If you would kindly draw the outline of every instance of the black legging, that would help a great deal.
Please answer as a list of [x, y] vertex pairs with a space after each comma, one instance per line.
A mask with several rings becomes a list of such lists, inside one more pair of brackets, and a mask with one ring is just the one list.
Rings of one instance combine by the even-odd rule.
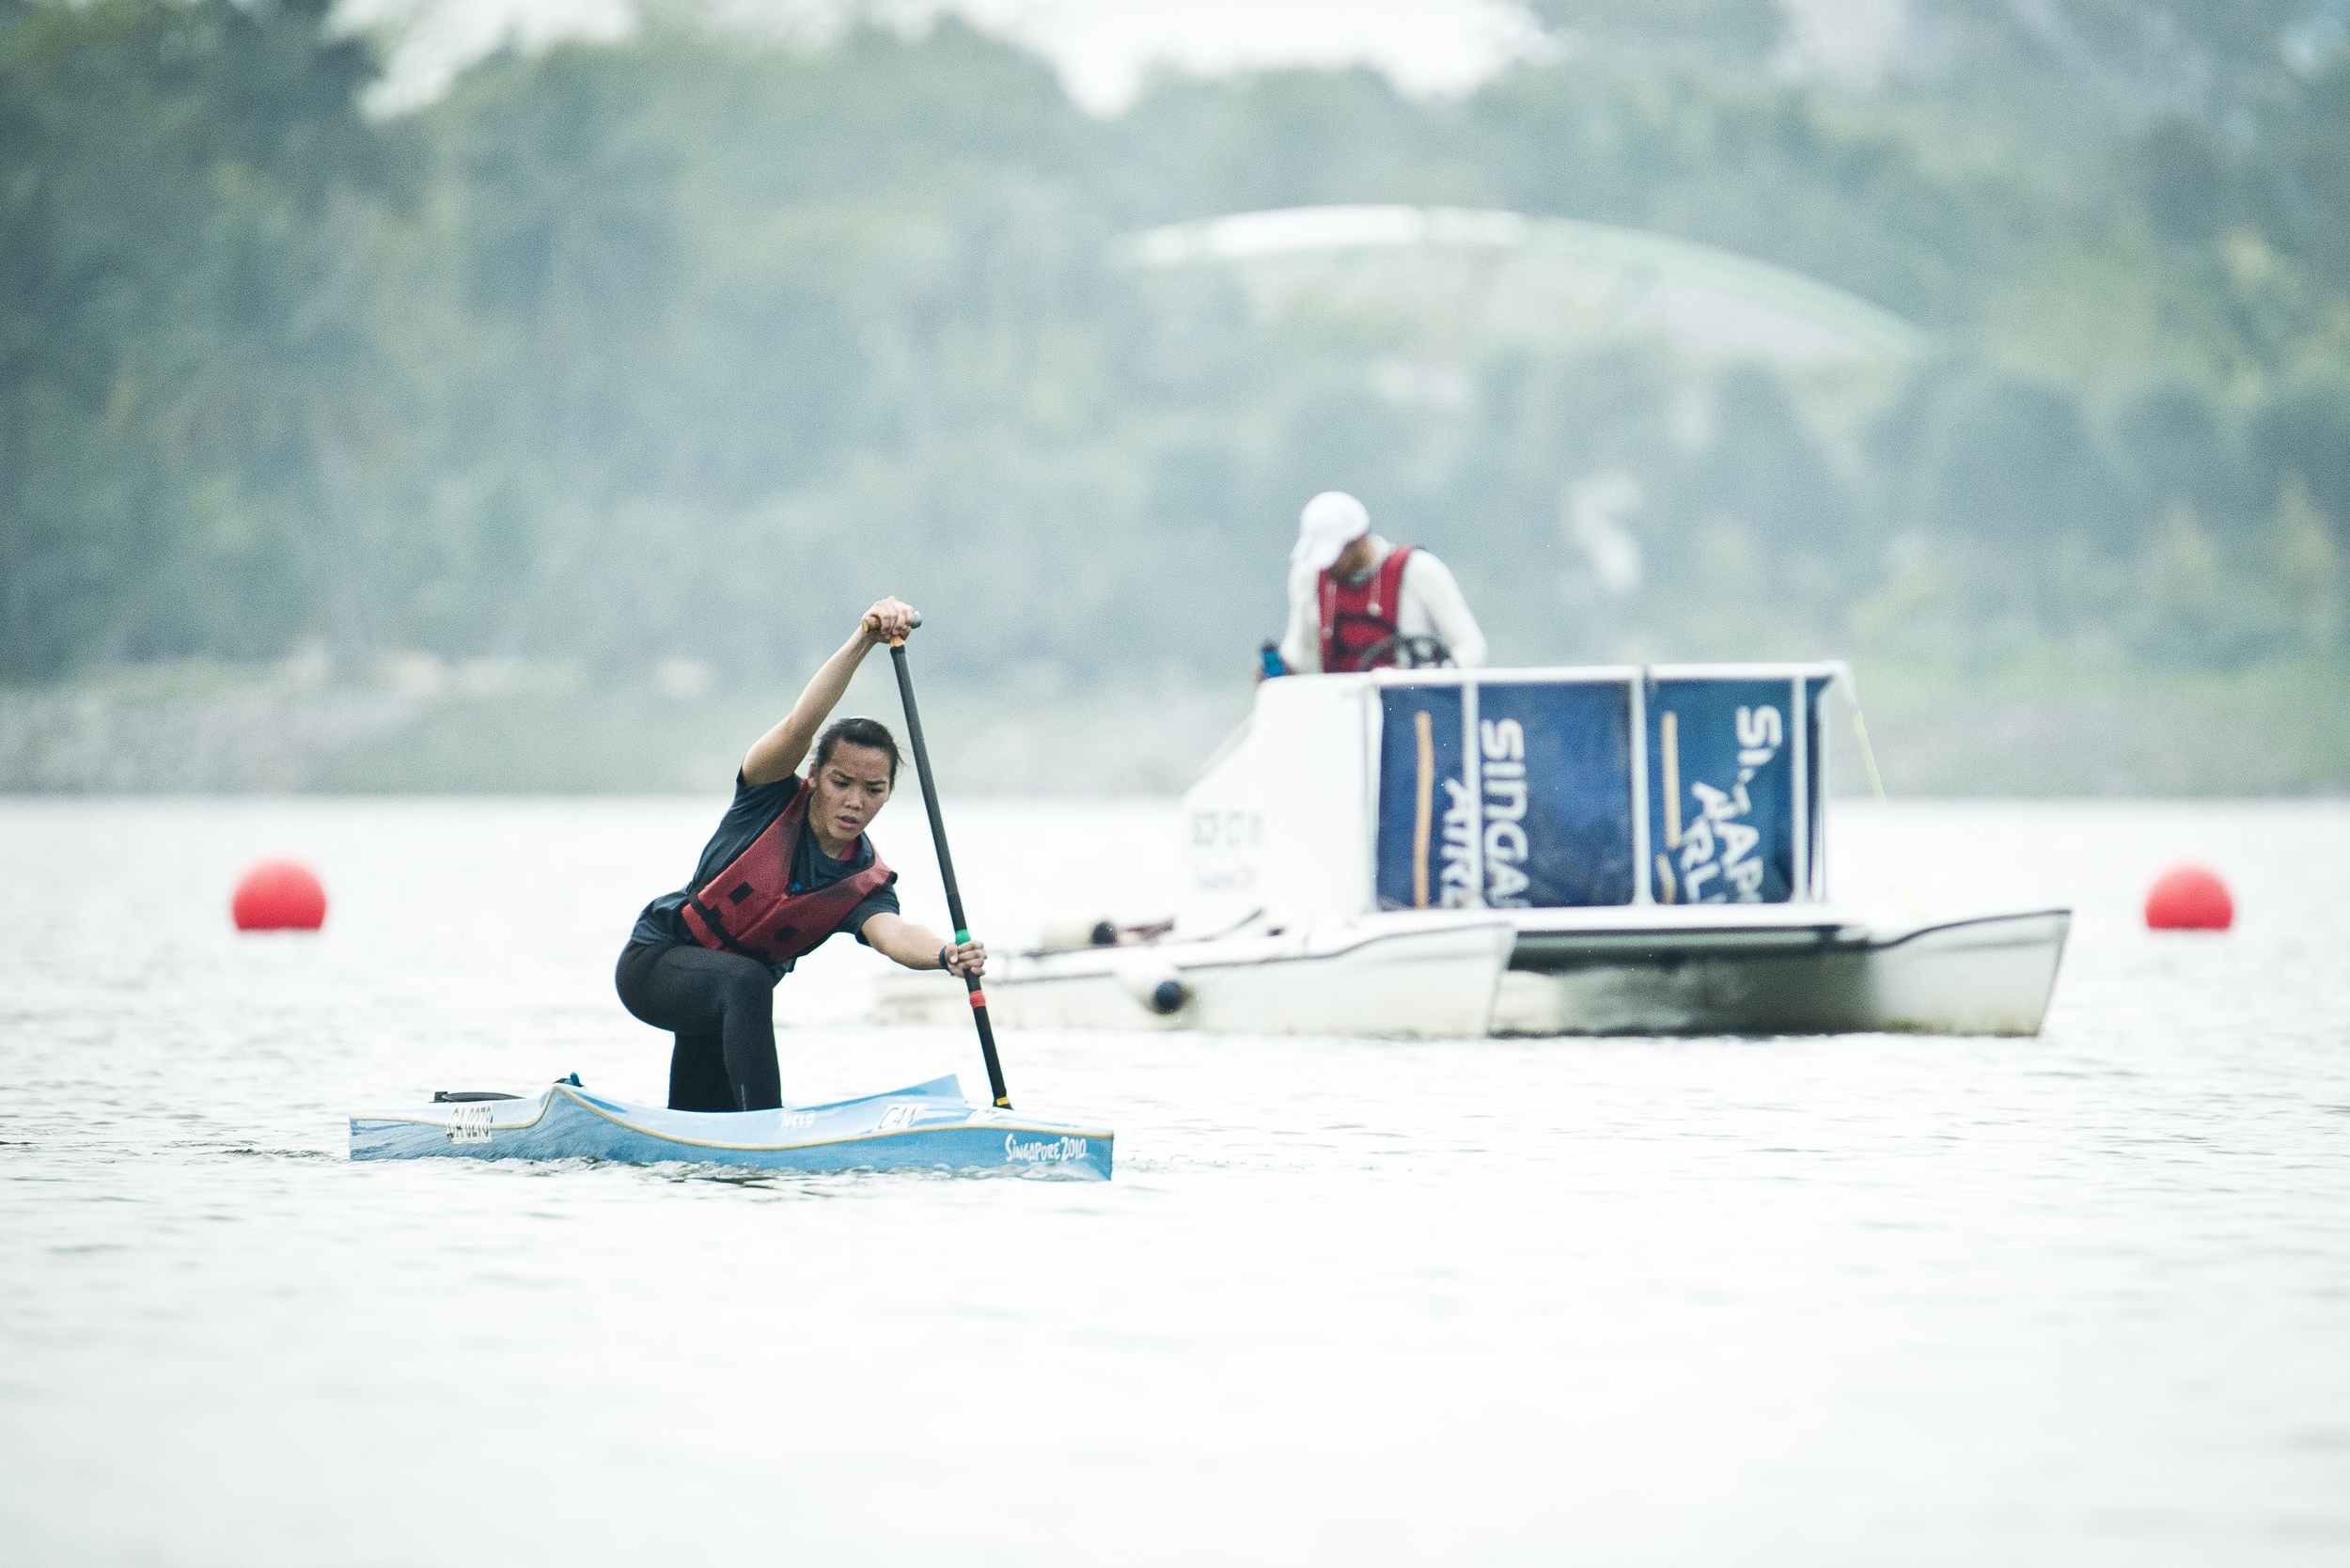
[[765, 964], [739, 954], [683, 944], [632, 943], [622, 951], [616, 971], [616, 985], [624, 1006], [642, 1022], [675, 1032], [668, 1094], [668, 1108], [696, 1111], [730, 1111], [776, 1108], [782, 1105], [773, 1022], [774, 976]]

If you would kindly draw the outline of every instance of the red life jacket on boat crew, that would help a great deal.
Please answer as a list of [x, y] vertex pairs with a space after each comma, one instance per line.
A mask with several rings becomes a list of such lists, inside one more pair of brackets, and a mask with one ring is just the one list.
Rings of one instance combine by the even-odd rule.
[[831, 885], [805, 893], [791, 889], [791, 865], [813, 791], [812, 781], [803, 778], [787, 807], [737, 858], [692, 894], [681, 910], [686, 927], [701, 946], [741, 953], [769, 964], [779, 964], [806, 953], [832, 934], [866, 897], [886, 885], [893, 873], [876, 852], [870, 866]]
[[1327, 673], [1349, 673], [1362, 669], [1361, 657], [1375, 645], [1400, 633], [1397, 619], [1403, 573], [1409, 557], [1417, 547], [1402, 546], [1394, 548], [1360, 586], [1348, 586], [1326, 568], [1318, 576], [1322, 670]]

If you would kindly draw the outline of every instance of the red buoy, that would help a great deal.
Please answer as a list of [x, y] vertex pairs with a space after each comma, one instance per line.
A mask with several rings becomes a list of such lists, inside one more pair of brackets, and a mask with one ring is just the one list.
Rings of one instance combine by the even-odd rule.
[[2156, 930], [2228, 930], [2232, 923], [2233, 908], [2230, 892], [2217, 874], [2201, 867], [2186, 866], [2173, 869], [2158, 879], [2147, 896], [2143, 911], [2147, 927]]
[[326, 894], [318, 878], [307, 868], [288, 859], [259, 863], [247, 871], [238, 884], [232, 901], [232, 918], [239, 931], [299, 930], [315, 931], [321, 927], [326, 912]]

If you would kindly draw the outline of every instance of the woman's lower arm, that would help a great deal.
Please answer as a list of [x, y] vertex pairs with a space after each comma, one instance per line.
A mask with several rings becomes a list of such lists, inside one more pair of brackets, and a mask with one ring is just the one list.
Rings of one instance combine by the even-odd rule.
[[870, 945], [901, 965], [914, 969], [950, 969], [948, 959], [960, 950], [970, 973], [982, 973], [985, 965], [985, 945], [977, 941], [959, 946], [949, 937], [892, 916], [876, 915], [863, 932]]

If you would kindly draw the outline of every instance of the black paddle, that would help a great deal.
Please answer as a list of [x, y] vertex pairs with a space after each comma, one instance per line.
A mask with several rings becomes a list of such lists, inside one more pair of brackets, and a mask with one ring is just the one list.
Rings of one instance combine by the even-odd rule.
[[[971, 940], [959, 892], [911, 680], [902, 635], [891, 640], [892, 658], [912, 747], [924, 797], [957, 946]], [[995, 1106], [1011, 1108], [993, 1034], [981, 981], [976, 975], [964, 976]], [[922, 619], [916, 614], [913, 625], [919, 627]]]

